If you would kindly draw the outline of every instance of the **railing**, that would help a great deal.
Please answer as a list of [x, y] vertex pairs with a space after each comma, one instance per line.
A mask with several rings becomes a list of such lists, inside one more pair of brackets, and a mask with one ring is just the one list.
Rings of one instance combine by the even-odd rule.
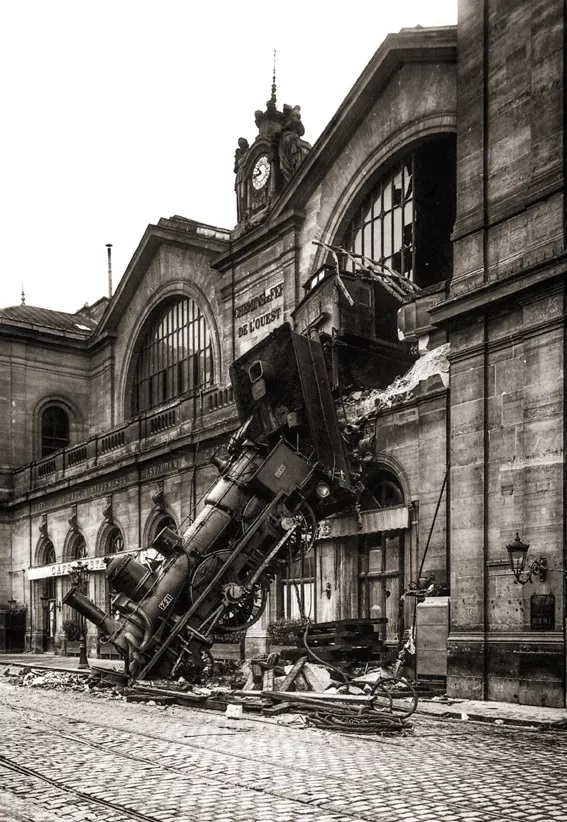
[[228, 386], [228, 387], [217, 389], [207, 396], [208, 411], [216, 410], [218, 408], [225, 407], [234, 402], [234, 392], [232, 386]]
[[[19, 494], [27, 492], [38, 486], [44, 486], [55, 478], [62, 479], [70, 469], [74, 477], [80, 469], [95, 467], [100, 457], [105, 457], [129, 446], [134, 451], [139, 450], [143, 441], [167, 431], [173, 432], [177, 426], [183, 434], [192, 431], [195, 423], [199, 429], [207, 426], [207, 416], [219, 410], [227, 409], [235, 401], [232, 386], [211, 388], [194, 395], [183, 399], [166, 409], [149, 413], [130, 422], [49, 456], [17, 470], [11, 476], [12, 490]], [[103, 460], [108, 465], [108, 459]]]
[[37, 467], [37, 474], [40, 479], [51, 474], [55, 473], [57, 469], [57, 459], [53, 458], [41, 463]]
[[72, 467], [83, 462], [87, 461], [88, 454], [87, 445], [83, 444], [71, 450], [67, 450], [67, 463], [69, 467]]
[[115, 450], [124, 446], [125, 442], [125, 434], [124, 430], [119, 430], [104, 436], [99, 439], [99, 453], [102, 455]]
[[174, 407], [145, 419], [146, 437], [169, 429], [177, 425], [179, 421], [179, 407]]

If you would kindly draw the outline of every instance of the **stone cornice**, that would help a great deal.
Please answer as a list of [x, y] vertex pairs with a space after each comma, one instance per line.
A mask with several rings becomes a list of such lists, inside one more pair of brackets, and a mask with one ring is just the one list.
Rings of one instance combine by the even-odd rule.
[[564, 326], [564, 317], [557, 317], [552, 320], [547, 320], [524, 329], [520, 329], [515, 333], [493, 340], [489, 340], [486, 345], [482, 343], [474, 345], [456, 352], [450, 352], [447, 356], [450, 363], [466, 360], [472, 357], [482, 355], [485, 351], [490, 353], [508, 348], [513, 345], [528, 339], [542, 335], [554, 330], [562, 330]]
[[567, 268], [567, 252], [563, 251], [551, 258], [543, 259], [525, 267], [521, 270], [513, 270], [497, 279], [485, 283], [464, 293], [450, 298], [431, 307], [430, 312], [433, 323], [437, 325], [453, 321], [467, 314], [484, 313], [488, 306], [490, 310], [504, 300], [514, 297], [518, 299], [522, 293], [553, 279], [565, 275]]
[[62, 330], [45, 328], [3, 318], [0, 322], [0, 339], [11, 342], [22, 342], [36, 344], [42, 347], [56, 348], [60, 350], [65, 348], [70, 350], [86, 352], [90, 339], [82, 335]]
[[[44, 485], [19, 493], [15, 492], [10, 499], [4, 500], [1, 506], [4, 512], [16, 510], [21, 506], [31, 504], [40, 500], [50, 499], [49, 510], [69, 505], [65, 502], [57, 503], [57, 496], [71, 489], [80, 488], [100, 480], [110, 480], [118, 474], [124, 475], [134, 468], [140, 469], [158, 459], [180, 457], [192, 454], [196, 443], [200, 443], [201, 459], [197, 464], [198, 468], [208, 464], [208, 459], [202, 455], [207, 441], [215, 440], [234, 431], [238, 424], [238, 419], [233, 411], [231, 415], [226, 417], [205, 429], [198, 429], [187, 434], [179, 435], [179, 428], [172, 429], [166, 442], [153, 445], [149, 448], [141, 447], [134, 449], [130, 446], [120, 449], [109, 459], [95, 466], [79, 470], [70, 476], [54, 478], [49, 486]], [[125, 481], [125, 486], [139, 484], [137, 475], [129, 483]], [[187, 457], [187, 469], [192, 468], [193, 462]], [[13, 474], [22, 469], [12, 470]], [[176, 473], [176, 469], [170, 473]]]

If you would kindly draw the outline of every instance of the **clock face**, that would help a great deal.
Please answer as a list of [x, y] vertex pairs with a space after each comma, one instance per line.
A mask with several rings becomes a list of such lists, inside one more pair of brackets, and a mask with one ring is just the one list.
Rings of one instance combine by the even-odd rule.
[[256, 161], [253, 168], [252, 177], [252, 184], [257, 191], [265, 186], [269, 178], [271, 168], [269, 158], [265, 155], [261, 155]]

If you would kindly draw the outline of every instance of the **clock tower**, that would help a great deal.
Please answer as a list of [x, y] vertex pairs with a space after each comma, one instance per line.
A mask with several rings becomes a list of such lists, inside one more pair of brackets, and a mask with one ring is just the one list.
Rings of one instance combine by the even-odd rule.
[[299, 106], [292, 107], [284, 104], [282, 112], [277, 109], [275, 73], [275, 66], [270, 99], [266, 102], [266, 111], [255, 111], [255, 122], [259, 132], [251, 146], [244, 137], [239, 138], [235, 156], [234, 172], [236, 176], [235, 185], [237, 204], [237, 229], [244, 231], [262, 221], [273, 203], [295, 173], [311, 148], [310, 144], [302, 139], [304, 132]]

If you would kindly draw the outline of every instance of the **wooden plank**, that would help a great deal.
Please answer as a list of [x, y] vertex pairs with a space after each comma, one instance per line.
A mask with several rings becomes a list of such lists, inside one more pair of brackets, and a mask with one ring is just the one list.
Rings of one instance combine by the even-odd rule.
[[324, 692], [325, 688], [324, 687], [310, 663], [306, 662], [301, 672], [308, 683], [312, 691], [319, 693]]
[[319, 706], [324, 705], [325, 707], [337, 703], [345, 703], [357, 705], [361, 705], [370, 704], [373, 697], [364, 695], [342, 694], [317, 693], [311, 692], [288, 692], [284, 693], [276, 691], [263, 693], [262, 691], [262, 696], [278, 701], [283, 700], [295, 703], [307, 704]]
[[297, 675], [301, 670], [308, 657], [303, 655], [295, 664], [292, 669], [286, 677], [279, 690], [281, 692], [287, 692], [290, 688], [294, 681]]
[[272, 691], [274, 688], [274, 668], [269, 668], [264, 671], [263, 678], [263, 682], [262, 687], [263, 691]]
[[290, 711], [293, 707], [292, 703], [288, 701], [284, 701], [277, 704], [268, 706], [263, 708], [262, 713], [264, 715], [271, 716], [276, 715]]

